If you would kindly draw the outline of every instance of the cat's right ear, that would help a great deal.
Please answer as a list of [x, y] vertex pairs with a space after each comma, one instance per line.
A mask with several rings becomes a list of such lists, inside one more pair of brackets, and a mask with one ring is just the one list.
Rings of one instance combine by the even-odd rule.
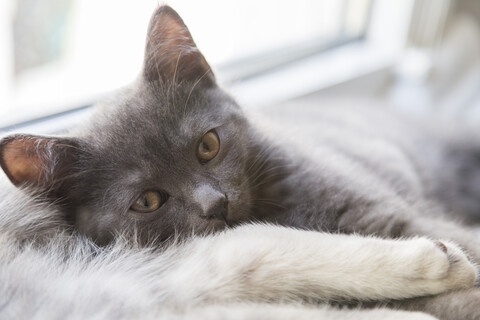
[[189, 81], [210, 86], [215, 84], [215, 77], [209, 65], [204, 57], [197, 47], [188, 29], [181, 18], [175, 10], [168, 6], [164, 5], [156, 10], [151, 19], [148, 31], [145, 53], [143, 76], [146, 80], [151, 81], [178, 82]]
[[78, 158], [80, 151], [78, 141], [72, 138], [47, 137], [30, 135], [11, 135], [0, 140], [0, 165], [12, 183], [19, 187], [26, 187], [32, 191], [49, 197], [58, 198], [62, 196], [68, 187], [68, 183], [69, 179], [75, 171]]

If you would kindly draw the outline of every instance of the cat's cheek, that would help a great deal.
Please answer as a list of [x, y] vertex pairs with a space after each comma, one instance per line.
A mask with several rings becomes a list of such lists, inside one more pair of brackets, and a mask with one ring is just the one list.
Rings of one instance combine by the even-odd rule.
[[230, 225], [245, 221], [249, 219], [250, 211], [250, 196], [248, 192], [242, 192], [244, 193], [239, 193], [229, 202], [228, 207], [228, 221]]
[[118, 222], [113, 215], [111, 215], [101, 212], [97, 212], [89, 208], [84, 207], [76, 208], [75, 221], [75, 225], [79, 232], [87, 236], [93, 240], [97, 243], [101, 245], [106, 244], [113, 240], [113, 236], [116, 230], [116, 226]]

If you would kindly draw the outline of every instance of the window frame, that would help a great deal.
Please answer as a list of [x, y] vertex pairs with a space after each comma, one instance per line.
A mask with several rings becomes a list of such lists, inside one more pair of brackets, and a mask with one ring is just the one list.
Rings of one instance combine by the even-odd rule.
[[[364, 34], [358, 37], [350, 38], [345, 37], [327, 45], [316, 43], [306, 44], [294, 52], [273, 53], [273, 56], [265, 55], [256, 65], [253, 61], [259, 57], [246, 58], [229, 65], [219, 66], [220, 80], [245, 108], [249, 109], [286, 100], [339, 84], [392, 66], [401, 54], [407, 40], [410, 19], [415, 0], [372, 0], [369, 12], [368, 24]], [[80, 101], [58, 102], [64, 106], [59, 113], [33, 117], [29, 120], [13, 122], [13, 124], [0, 123], [0, 134], [17, 131], [44, 133], [56, 133], [64, 131], [80, 122], [91, 113], [91, 105], [111, 93], [107, 92], [103, 94], [87, 97]], [[277, 63], [262, 63], [266, 56]], [[255, 65], [255, 68], [245, 68], [246, 65]], [[348, 69], [343, 65], [348, 61]]]

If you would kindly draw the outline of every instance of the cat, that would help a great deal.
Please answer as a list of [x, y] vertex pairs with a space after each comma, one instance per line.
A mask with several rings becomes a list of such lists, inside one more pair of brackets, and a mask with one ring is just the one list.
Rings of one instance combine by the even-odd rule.
[[[61, 207], [66, 221], [102, 246], [114, 241], [116, 233], [133, 235], [142, 243], [169, 241], [172, 237], [209, 234], [252, 221], [259, 221], [303, 229], [394, 238], [420, 236], [450, 240], [462, 245], [476, 264], [480, 261], [480, 244], [467, 227], [452, 221], [446, 216], [449, 211], [474, 216], [480, 207], [480, 175], [479, 146], [469, 133], [424, 125], [384, 110], [357, 109], [347, 113], [330, 108], [318, 107], [318, 121], [308, 134], [287, 136], [255, 126], [231, 97], [218, 86], [212, 71], [178, 14], [164, 5], [154, 13], [148, 32], [144, 66], [140, 75], [133, 85], [119, 92], [112, 101], [106, 102], [83, 129], [62, 137], [47, 137], [19, 134], [6, 137], [0, 143], [0, 165], [14, 184]], [[480, 316], [475, 306], [480, 300], [480, 291], [474, 290], [446, 294], [421, 300], [392, 302], [393, 306], [417, 309], [448, 319]], [[466, 306], [458, 311], [457, 304]]]
[[262, 224], [247, 224], [212, 235], [185, 239], [163, 247], [140, 246], [125, 235], [119, 235], [114, 242], [104, 247], [99, 247], [84, 236], [68, 230], [62, 212], [8, 186], [0, 186], [0, 281], [0, 319], [49, 318], [104, 318], [127, 319], [133, 318], [216, 319], [312, 319], [434, 319], [426, 314], [396, 311], [386, 309], [352, 310], [302, 304], [304, 297], [318, 302], [358, 300], [364, 301], [407, 298], [439, 293], [454, 289], [472, 287], [477, 271], [457, 245], [447, 242], [437, 242], [424, 238], [390, 240], [371, 237], [322, 233]]

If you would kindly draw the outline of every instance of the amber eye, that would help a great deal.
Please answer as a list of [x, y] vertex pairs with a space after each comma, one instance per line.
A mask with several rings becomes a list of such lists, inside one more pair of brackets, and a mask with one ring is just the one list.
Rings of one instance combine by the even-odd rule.
[[220, 147], [220, 141], [218, 136], [215, 130], [211, 130], [204, 135], [201, 140], [198, 146], [197, 151], [197, 156], [201, 163], [205, 163], [211, 160], [218, 154]]
[[136, 211], [142, 213], [147, 213], [152, 212], [156, 210], [162, 206], [166, 201], [168, 199], [168, 195], [166, 193], [162, 193], [155, 191], [146, 191], [139, 196], [131, 206], [131, 210]]

